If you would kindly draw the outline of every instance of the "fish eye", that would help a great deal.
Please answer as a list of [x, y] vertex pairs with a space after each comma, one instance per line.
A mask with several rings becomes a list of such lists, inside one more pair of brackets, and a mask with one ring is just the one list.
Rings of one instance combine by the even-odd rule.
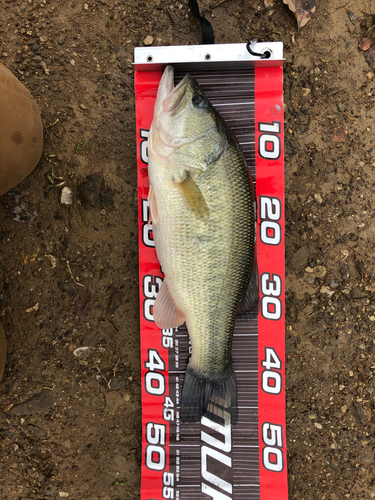
[[197, 94], [192, 97], [192, 101], [193, 105], [197, 107], [201, 107], [204, 105], [205, 101], [204, 97], [202, 95], [198, 94]]

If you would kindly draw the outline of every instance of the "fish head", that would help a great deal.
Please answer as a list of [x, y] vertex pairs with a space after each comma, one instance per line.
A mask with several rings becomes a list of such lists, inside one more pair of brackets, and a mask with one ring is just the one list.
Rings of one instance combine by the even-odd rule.
[[166, 158], [172, 165], [184, 165], [193, 169], [205, 170], [221, 156], [227, 143], [228, 133], [224, 123], [195, 79], [188, 73], [175, 88], [174, 83], [174, 71], [171, 66], [167, 66], [164, 72], [159, 86], [154, 113], [154, 118], [150, 132], [149, 146], [151, 154]]

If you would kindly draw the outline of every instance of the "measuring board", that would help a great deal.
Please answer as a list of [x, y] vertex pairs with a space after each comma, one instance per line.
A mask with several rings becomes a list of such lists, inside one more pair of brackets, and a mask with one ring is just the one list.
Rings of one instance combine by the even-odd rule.
[[[160, 500], [165, 499], [190, 500], [284, 500], [288, 499], [286, 460], [284, 365], [285, 361], [284, 278], [284, 217], [283, 100], [282, 95], [283, 73], [283, 44], [279, 42], [255, 44], [253, 51], [270, 56], [265, 59], [249, 54], [245, 44], [226, 44], [172, 47], [145, 47], [135, 49], [135, 77], [139, 223], [139, 265], [142, 391], [142, 500]], [[237, 380], [238, 402], [238, 423], [233, 427], [227, 419], [218, 424], [203, 416], [200, 422], [187, 424], [180, 421], [180, 400], [189, 353], [189, 337], [185, 326], [167, 330], [159, 329], [153, 319], [153, 305], [164, 276], [157, 259], [149, 218], [148, 193], [148, 156], [147, 143], [158, 86], [164, 69], [169, 64], [175, 68], [175, 85], [188, 73], [192, 74], [237, 139], [253, 177], [257, 206], [256, 256], [259, 274], [259, 309], [236, 320], [232, 348], [232, 356]]]

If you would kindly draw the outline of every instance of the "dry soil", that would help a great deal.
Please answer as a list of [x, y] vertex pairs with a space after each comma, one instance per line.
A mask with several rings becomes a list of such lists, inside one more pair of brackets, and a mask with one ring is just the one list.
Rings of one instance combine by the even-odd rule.
[[[44, 153], [35, 171], [10, 193], [0, 198], [0, 317], [7, 333], [9, 352], [4, 379], [0, 387], [0, 500], [61, 499], [60, 491], [80, 500], [133, 500], [139, 498], [141, 445], [137, 240], [137, 208], [133, 52], [150, 34], [154, 45], [198, 44], [201, 40], [198, 22], [190, 15], [187, 1], [99, 0], [0, 0], [0, 60], [31, 90], [40, 107], [45, 130]], [[265, 40], [281, 40], [285, 43], [286, 277], [287, 424], [290, 498], [297, 500], [375, 499], [375, 248], [374, 190], [375, 182], [375, 78], [357, 45], [364, 36], [375, 36], [375, 0], [318, 0], [316, 16], [298, 33], [294, 17], [280, 0], [267, 8], [262, 1], [205, 0], [201, 10], [213, 24], [217, 43], [244, 42], [255, 37]], [[62, 187], [73, 190], [73, 205], [60, 204]], [[74, 350], [83, 346], [91, 349], [78, 358]]]

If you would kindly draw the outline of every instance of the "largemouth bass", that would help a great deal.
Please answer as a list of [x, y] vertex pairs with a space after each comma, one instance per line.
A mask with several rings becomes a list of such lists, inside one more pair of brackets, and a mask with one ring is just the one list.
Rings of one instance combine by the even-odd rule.
[[154, 305], [153, 314], [156, 324], [163, 329], [176, 327], [186, 322], [192, 348], [192, 352], [186, 372], [181, 399], [181, 421], [196, 422], [204, 415], [224, 415], [224, 410], [230, 413], [232, 424], [237, 423], [237, 387], [231, 356], [232, 337], [236, 313], [249, 288], [249, 296], [255, 297], [255, 280], [251, 279], [254, 254], [254, 219], [252, 182], [244, 159], [234, 138], [193, 77], [188, 75], [174, 88], [174, 69], [168, 65], [164, 72], [159, 86], [148, 144], [150, 189], [149, 194], [150, 217], [157, 255], [165, 276]]

